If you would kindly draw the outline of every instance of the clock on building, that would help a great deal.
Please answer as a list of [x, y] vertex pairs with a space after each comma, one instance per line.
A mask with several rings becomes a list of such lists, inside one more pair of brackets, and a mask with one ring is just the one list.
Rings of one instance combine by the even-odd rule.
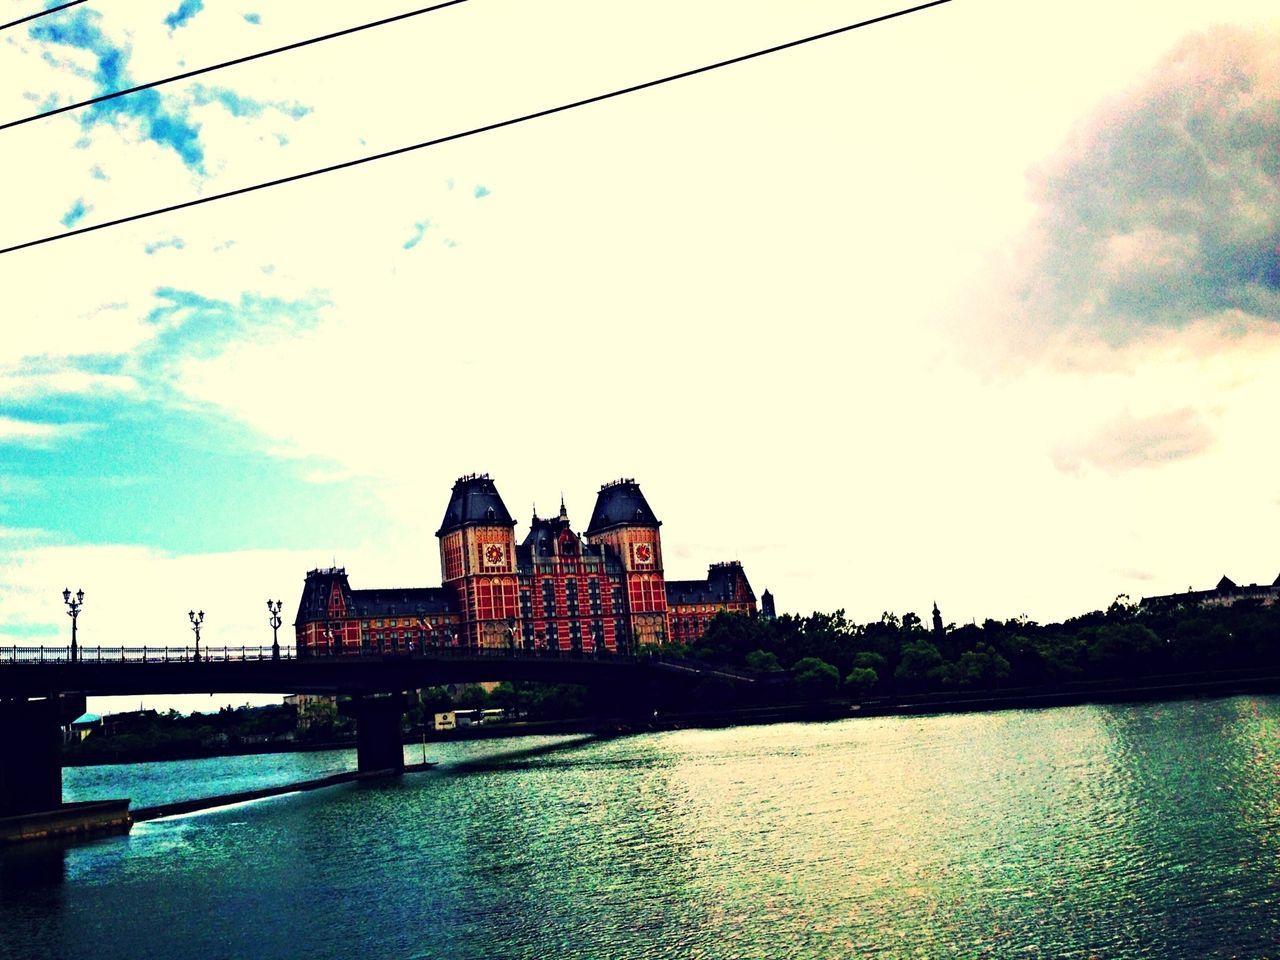
[[637, 563], [644, 564], [652, 563], [653, 557], [652, 547], [645, 543], [635, 544], [634, 551], [634, 556]]
[[485, 566], [490, 567], [497, 567], [503, 565], [505, 558], [505, 549], [503, 545], [497, 544], [487, 544], [482, 549], [482, 553]]

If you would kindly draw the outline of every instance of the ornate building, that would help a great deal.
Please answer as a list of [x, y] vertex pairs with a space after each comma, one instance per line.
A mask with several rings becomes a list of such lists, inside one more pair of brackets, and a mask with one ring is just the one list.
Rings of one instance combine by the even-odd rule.
[[1280, 600], [1280, 575], [1271, 585], [1259, 584], [1239, 585], [1224, 575], [1214, 588], [1206, 590], [1194, 590], [1190, 588], [1184, 593], [1161, 595], [1142, 598], [1139, 605], [1141, 609], [1154, 610], [1182, 607], [1225, 607], [1244, 600], [1256, 601], [1263, 606], [1271, 606]]
[[563, 500], [556, 518], [533, 517], [526, 537], [517, 545], [514, 521], [488, 474], [463, 476], [455, 484], [438, 532], [443, 586], [360, 590], [351, 589], [345, 569], [335, 567], [308, 571], [295, 627], [299, 655], [409, 652], [435, 646], [510, 646], [571, 651], [633, 651], [639, 646], [696, 639], [718, 611], [756, 614], [756, 599], [740, 563], [712, 563], [705, 581], [665, 581], [659, 522], [634, 479], [621, 479], [601, 487], [586, 531], [573, 531]]

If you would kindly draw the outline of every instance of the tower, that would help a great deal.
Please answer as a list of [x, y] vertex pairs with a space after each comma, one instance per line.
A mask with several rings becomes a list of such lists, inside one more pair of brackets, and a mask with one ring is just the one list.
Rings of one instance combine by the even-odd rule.
[[767, 588], [762, 595], [761, 600], [761, 604], [760, 615], [762, 619], [776, 619], [775, 600], [773, 595]]
[[659, 529], [661, 525], [634, 479], [620, 479], [601, 486], [585, 537], [590, 543], [599, 545], [617, 560], [621, 567], [622, 617], [615, 606], [617, 642], [622, 650], [633, 644], [662, 644], [668, 638], [667, 605]]
[[507, 646], [518, 627], [517, 578], [514, 535], [514, 522], [489, 474], [471, 474], [456, 480], [440, 529], [436, 533], [440, 543], [441, 567], [444, 587], [455, 590], [462, 616], [460, 643], [473, 646]]

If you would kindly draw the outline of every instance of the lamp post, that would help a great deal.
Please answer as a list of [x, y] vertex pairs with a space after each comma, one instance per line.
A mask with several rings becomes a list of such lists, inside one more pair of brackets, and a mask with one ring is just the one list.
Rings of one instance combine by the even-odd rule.
[[77, 632], [77, 624], [78, 614], [82, 605], [84, 593], [83, 589], [78, 589], [73, 600], [71, 592], [68, 588], [63, 591], [64, 602], [69, 608], [67, 612], [72, 620], [72, 627], [70, 653], [70, 660], [73, 663], [78, 661]]
[[201, 609], [198, 613], [195, 611], [189, 611], [189, 617], [195, 637], [195, 648], [194, 661], [198, 663], [201, 659], [199, 646], [200, 642], [200, 633], [205, 614]]
[[269, 598], [267, 602], [267, 607], [271, 615], [269, 619], [269, 623], [273, 630], [272, 659], [279, 660], [280, 656], [280, 651], [278, 641], [278, 629], [282, 625], [282, 621], [279, 615], [282, 607], [282, 601], [278, 600], [272, 602]]

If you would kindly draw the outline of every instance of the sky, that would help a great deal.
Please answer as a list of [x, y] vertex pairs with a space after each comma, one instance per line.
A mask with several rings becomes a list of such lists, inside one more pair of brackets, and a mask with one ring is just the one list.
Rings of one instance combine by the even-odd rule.
[[[339, 172], [0, 255], [0, 646], [66, 643], [62, 588], [85, 589], [80, 638], [87, 645], [189, 644], [188, 608], [205, 609], [204, 642], [215, 646], [270, 643], [265, 599], [281, 598], [290, 624], [308, 568], [341, 564], [356, 588], [439, 584], [437, 529], [455, 478], [488, 471], [520, 525], [565, 503], [581, 529], [601, 483], [634, 476], [661, 520], [667, 577], [698, 579], [712, 561], [740, 559], [757, 594], [770, 589], [781, 613], [844, 610], [858, 622], [938, 606], [951, 624], [1023, 616], [1045, 623], [1130, 598], [1280, 575], [1280, 485], [1274, 427], [1280, 380], [1280, 18], [1266, 2], [955, 2], [675, 83]], [[0, 247], [448, 135], [899, 10], [878, 0], [613, 4], [471, 0], [443, 10], [0, 132]], [[122, 6], [91, 3], [0, 33], [0, 118], [5, 120], [413, 9], [405, 0], [346, 5], [140, 0]], [[5, 21], [39, 9], [40, 3], [0, 0]]]

